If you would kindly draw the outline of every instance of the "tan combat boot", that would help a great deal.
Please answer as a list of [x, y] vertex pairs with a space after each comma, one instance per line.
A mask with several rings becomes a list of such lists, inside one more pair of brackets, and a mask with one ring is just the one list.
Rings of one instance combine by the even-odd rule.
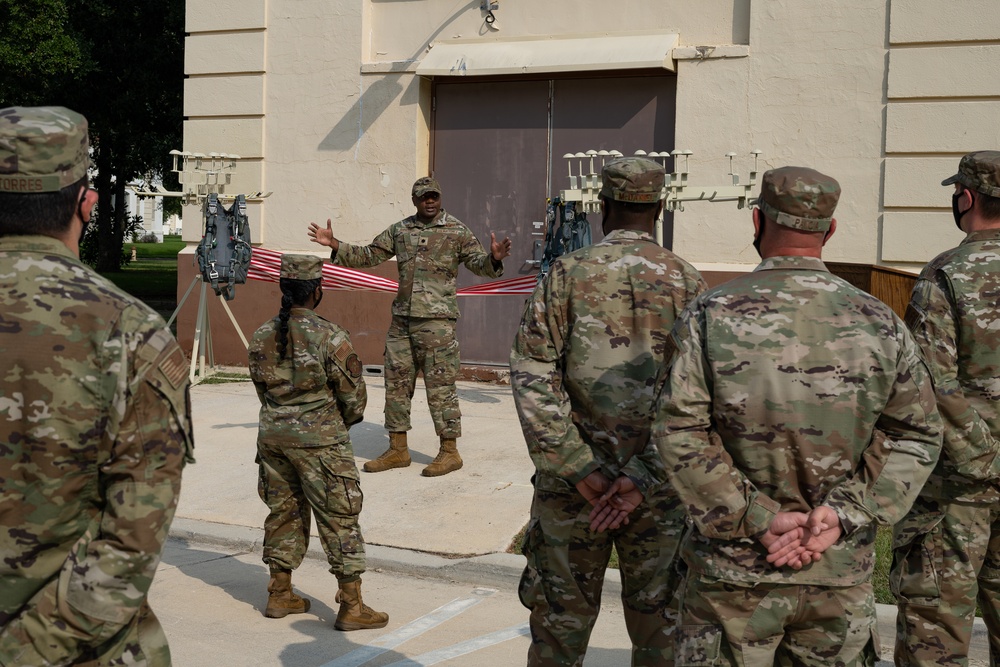
[[362, 580], [358, 579], [348, 583], [340, 582], [339, 589], [335, 599], [340, 605], [335, 625], [336, 630], [346, 631], [381, 628], [386, 626], [389, 618], [387, 613], [375, 611], [363, 603], [360, 589]]
[[424, 476], [430, 477], [443, 475], [462, 468], [463, 462], [457, 451], [457, 444], [455, 438], [442, 438], [439, 452], [435, 459], [420, 473]]
[[407, 446], [407, 432], [389, 432], [390, 447], [382, 454], [374, 460], [366, 462], [363, 466], [364, 472], [380, 472], [391, 469], [406, 467], [410, 465], [411, 461]]
[[310, 607], [310, 601], [295, 594], [292, 589], [290, 571], [280, 570], [271, 570], [271, 575], [268, 587], [269, 596], [264, 615], [269, 618], [282, 618], [290, 614], [306, 613]]

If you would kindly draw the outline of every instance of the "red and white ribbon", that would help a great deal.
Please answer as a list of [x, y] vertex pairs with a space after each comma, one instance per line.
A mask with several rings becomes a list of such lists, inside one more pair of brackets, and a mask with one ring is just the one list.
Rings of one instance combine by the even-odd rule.
[[[399, 284], [393, 280], [376, 276], [357, 270], [326, 263], [322, 266], [324, 290], [353, 290], [395, 293]], [[537, 282], [537, 274], [499, 280], [460, 289], [456, 292], [458, 296], [505, 295], [531, 294]], [[280, 277], [281, 252], [259, 247], [253, 249], [248, 275], [249, 279], [277, 283]]]

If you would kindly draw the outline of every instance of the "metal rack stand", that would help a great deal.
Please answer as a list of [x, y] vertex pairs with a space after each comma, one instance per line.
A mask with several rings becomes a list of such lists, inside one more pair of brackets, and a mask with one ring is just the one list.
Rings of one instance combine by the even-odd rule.
[[[648, 152], [638, 149], [633, 155], [660, 161], [666, 171], [666, 161], [673, 157], [675, 170], [667, 172], [664, 189], [664, 211], [684, 211], [684, 202], [699, 201], [721, 202], [734, 200], [739, 208], [746, 206], [751, 198], [758, 174], [758, 158], [762, 151], [756, 149], [749, 152], [753, 156], [754, 164], [747, 183], [741, 185], [739, 175], [734, 171], [733, 160], [737, 154], [732, 152], [726, 154], [730, 161], [731, 184], [716, 186], [697, 186], [688, 184], [688, 158], [694, 153], [689, 150], [675, 150], [668, 152]], [[602, 186], [601, 171], [606, 162], [624, 156], [619, 150], [589, 150], [584, 152], [568, 153], [562, 157], [568, 161], [569, 188], [559, 192], [563, 202], [577, 202], [577, 209], [590, 213], [600, 211], [599, 194]], [[663, 245], [662, 218], [657, 220], [655, 232], [657, 241]], [[577, 171], [574, 175], [573, 160], [577, 160]]]
[[[191, 153], [172, 150], [173, 167], [183, 188], [181, 192], [169, 191], [161, 187], [156, 190], [135, 190], [139, 197], [180, 197], [184, 204], [201, 204], [203, 234], [207, 216], [206, 203], [210, 194], [216, 194], [221, 202], [235, 200], [236, 195], [225, 195], [225, 188], [229, 185], [240, 156], [220, 153]], [[189, 379], [192, 384], [205, 379], [218, 371], [215, 365], [208, 305], [207, 285], [200, 272], [192, 281], [167, 323], [168, 328], [177, 317], [197, 283], [201, 282], [190, 361]], [[248, 349], [248, 342], [225, 299], [220, 295], [219, 300], [244, 345]], [[245, 197], [247, 201], [259, 201], [269, 196], [270, 192], [257, 192]]]

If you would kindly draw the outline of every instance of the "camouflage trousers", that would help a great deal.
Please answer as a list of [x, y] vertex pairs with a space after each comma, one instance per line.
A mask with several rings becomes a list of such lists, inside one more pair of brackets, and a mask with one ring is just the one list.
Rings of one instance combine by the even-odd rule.
[[131, 623], [111, 639], [94, 649], [88, 649], [72, 664], [78, 667], [116, 667], [120, 666], [149, 667], [168, 667], [172, 664], [166, 637], [158, 620], [148, 604], [144, 603]]
[[630, 523], [616, 530], [596, 533], [589, 529], [590, 504], [566, 481], [546, 475], [535, 475], [531, 518], [522, 547], [528, 563], [520, 581], [519, 594], [522, 604], [530, 610], [531, 643], [527, 662], [528, 666], [582, 666], [592, 629], [599, 613], [605, 572], [614, 546], [618, 553], [626, 627], [633, 645], [631, 664], [635, 666], [673, 666], [673, 645], [680, 576], [676, 568], [678, 548], [685, 529], [685, 516], [679, 500], [673, 495], [655, 495], [647, 499], [630, 515]]
[[758, 667], [765, 665], [808, 667], [836, 667], [873, 666], [878, 659], [879, 644], [873, 587], [870, 582], [852, 587], [833, 587], [763, 583], [739, 584], [697, 575], [689, 571], [682, 592], [681, 625], [677, 632], [677, 667], [732, 665], [743, 667]]
[[968, 654], [978, 600], [988, 632], [992, 665], [1000, 664], [1000, 508], [995, 505], [960, 503], [920, 497], [903, 521], [896, 525], [893, 532], [893, 565], [889, 580], [898, 605], [895, 657], [896, 665], [968, 665]]
[[461, 436], [461, 415], [455, 382], [458, 376], [460, 367], [459, 347], [455, 332], [456, 321], [452, 319], [417, 318], [393, 315], [387, 336], [384, 356], [386, 396], [385, 407], [385, 426], [388, 431], [406, 432], [411, 429], [411, 403], [414, 393], [418, 371], [423, 373], [428, 404], [437, 435], [442, 438], [457, 438]]
[[270, 510], [265, 522], [263, 560], [270, 568], [292, 570], [299, 566], [307, 550], [310, 531], [310, 510], [316, 517], [318, 532], [332, 572], [340, 578], [365, 572], [365, 556], [364, 543], [358, 523], [363, 497], [358, 480], [359, 476], [350, 444], [315, 447], [291, 447], [258, 443], [259, 482], [257, 491]]
[[[143, 601], [136, 613], [118, 632], [95, 646], [82, 646], [72, 662], [65, 662], [66, 656], [83, 636], [99, 632], [104, 613], [99, 614], [93, 619], [96, 624], [89, 627], [85, 631], [73, 624], [46, 622], [53, 617], [50, 609], [45, 609], [41, 623], [37, 616], [25, 614], [3, 627], [3, 639], [0, 643], [0, 664], [24, 666], [59, 664], [71, 664], [77, 667], [171, 667], [171, 657], [166, 637], [158, 620], [146, 601]], [[40, 607], [54, 604], [42, 597]], [[64, 599], [56, 604], [68, 604]], [[50, 649], [57, 651], [55, 657]]]

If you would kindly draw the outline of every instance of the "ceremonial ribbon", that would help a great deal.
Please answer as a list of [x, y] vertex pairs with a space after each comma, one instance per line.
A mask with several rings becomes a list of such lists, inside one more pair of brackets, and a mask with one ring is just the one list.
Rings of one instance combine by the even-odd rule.
[[[323, 273], [323, 289], [328, 290], [353, 290], [395, 293], [399, 284], [393, 280], [376, 276], [357, 270], [324, 262], [322, 269]], [[537, 274], [509, 278], [463, 288], [457, 291], [458, 296], [504, 295], [531, 294], [537, 282]], [[258, 247], [253, 249], [248, 275], [248, 279], [277, 283], [280, 277], [281, 252]]]

